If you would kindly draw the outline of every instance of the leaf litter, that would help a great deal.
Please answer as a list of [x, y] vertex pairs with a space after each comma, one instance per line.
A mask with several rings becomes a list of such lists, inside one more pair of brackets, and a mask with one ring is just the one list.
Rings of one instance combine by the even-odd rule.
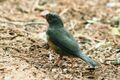
[[[119, 28], [119, 14], [118, 14], [120, 9], [118, 0], [113, 1], [103, 0], [99, 1], [93, 0], [56, 0], [58, 1], [52, 0], [16, 0], [1, 0], [0, 3], [0, 39], [0, 80], [91, 80], [89, 79], [96, 80], [119, 80], [120, 78], [119, 73], [120, 75], [120, 65], [119, 67], [120, 62], [119, 57], [120, 59], [120, 38], [119, 33], [120, 35]], [[73, 67], [71, 67], [72, 62], [70, 58], [66, 57], [62, 60], [62, 65], [58, 67], [59, 66], [54, 66], [54, 62], [57, 57], [59, 56], [52, 51], [43, 47], [44, 44], [46, 44], [46, 37], [45, 32], [47, 29], [47, 25], [46, 21], [39, 17], [37, 15], [46, 10], [59, 13], [63, 20], [66, 28], [71, 32], [79, 43], [81, 47], [81, 51], [82, 50], [89, 56], [99, 63], [99, 67], [94, 70], [89, 67], [85, 62], [80, 59], [76, 58], [74, 58], [75, 62]]]

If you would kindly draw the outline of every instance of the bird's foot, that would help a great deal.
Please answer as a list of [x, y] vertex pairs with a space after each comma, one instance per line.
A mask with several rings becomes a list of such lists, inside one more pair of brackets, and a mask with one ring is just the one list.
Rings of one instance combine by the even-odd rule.
[[57, 66], [60, 66], [61, 65], [61, 61], [63, 56], [60, 55], [57, 60], [54, 64]]
[[48, 43], [46, 43], [42, 45], [43, 48], [48, 49], [49, 49], [49, 47]]

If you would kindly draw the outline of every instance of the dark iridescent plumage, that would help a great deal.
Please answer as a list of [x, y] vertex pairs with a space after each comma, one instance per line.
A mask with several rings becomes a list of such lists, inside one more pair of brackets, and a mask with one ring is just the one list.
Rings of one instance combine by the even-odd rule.
[[81, 53], [80, 48], [78, 44], [72, 35], [65, 29], [62, 21], [60, 17], [55, 13], [50, 13], [46, 15], [47, 23], [48, 21], [49, 25], [47, 32], [48, 37], [48, 41], [49, 39], [51, 43], [52, 41], [52, 46], [53, 44], [56, 50], [55, 51], [62, 56], [73, 56], [81, 58], [83, 60], [88, 63], [93, 67], [94, 67], [98, 64], [97, 63], [82, 52]]

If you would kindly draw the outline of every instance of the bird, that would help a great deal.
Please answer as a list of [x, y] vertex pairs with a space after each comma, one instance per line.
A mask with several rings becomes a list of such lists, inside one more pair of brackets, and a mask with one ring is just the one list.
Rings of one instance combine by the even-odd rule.
[[56, 62], [57, 63], [61, 62], [59, 61], [62, 60], [63, 56], [69, 56], [67, 57], [73, 56], [71, 57], [76, 57], [80, 58], [91, 66], [94, 67], [98, 66], [97, 65], [97, 62], [92, 59], [85, 54], [85, 53], [80, 50], [80, 47], [78, 43], [73, 36], [64, 26], [64, 24], [61, 18], [57, 13], [53, 12], [50, 12], [43, 15], [43, 13], [41, 16], [46, 19], [46, 20], [48, 24], [48, 28], [46, 32], [47, 36], [48, 44], [55, 53], [59, 54], [59, 56]]

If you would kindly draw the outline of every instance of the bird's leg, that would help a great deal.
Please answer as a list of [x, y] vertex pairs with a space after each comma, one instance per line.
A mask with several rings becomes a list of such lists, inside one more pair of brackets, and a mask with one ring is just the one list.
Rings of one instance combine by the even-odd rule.
[[75, 63], [75, 61], [73, 57], [71, 57], [71, 68], [73, 68]]
[[60, 61], [61, 61], [63, 56], [61, 55], [60, 55], [55, 63], [55, 65], [59, 65], [58, 66], [60, 65]]
[[50, 44], [46, 43], [42, 45], [43, 48], [48, 49], [49, 49], [49, 45]]

